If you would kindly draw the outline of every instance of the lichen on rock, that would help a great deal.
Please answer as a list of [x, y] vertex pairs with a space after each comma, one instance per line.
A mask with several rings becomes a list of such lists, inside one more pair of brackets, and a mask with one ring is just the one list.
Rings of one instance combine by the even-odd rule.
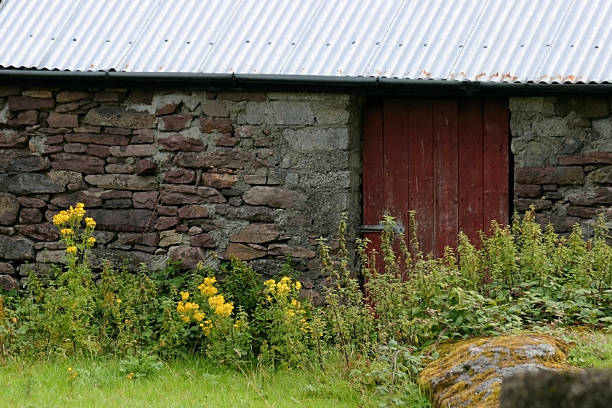
[[499, 407], [499, 396], [502, 379], [521, 372], [533, 372], [545, 370], [571, 369], [566, 360], [567, 344], [551, 336], [538, 334], [525, 334], [486, 338], [469, 339], [440, 346], [441, 357], [429, 363], [419, 376], [419, 385], [429, 391], [436, 407]]

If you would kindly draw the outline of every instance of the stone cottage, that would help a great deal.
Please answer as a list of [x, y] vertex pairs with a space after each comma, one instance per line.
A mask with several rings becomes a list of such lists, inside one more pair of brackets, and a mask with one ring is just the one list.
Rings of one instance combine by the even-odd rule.
[[610, 213], [612, 201], [612, 50], [612, 8], [607, 1], [578, 2], [571, 8], [562, 2], [518, 0], [512, 9], [504, 9], [502, 1], [481, 2], [340, 0], [307, 2], [194, 0], [181, 2], [98, 0], [35, 1], [5, 0], [0, 4], [0, 189], [0, 284], [13, 288], [29, 269], [44, 273], [52, 263], [62, 263], [64, 252], [50, 219], [60, 210], [81, 201], [98, 224], [93, 259], [97, 266], [103, 259], [160, 269], [168, 259], [178, 259], [189, 267], [233, 256], [250, 261], [261, 271], [273, 272], [288, 259], [301, 271], [307, 290], [320, 284], [315, 238], [333, 238], [342, 214], [346, 214], [351, 238], [364, 234], [376, 242], [381, 214], [390, 213], [406, 226], [408, 210], [417, 210], [422, 247], [435, 254], [455, 242], [459, 229], [473, 236], [493, 219], [508, 223], [511, 214], [535, 204], [538, 220], [565, 234], [577, 222], [589, 233], [598, 212]]

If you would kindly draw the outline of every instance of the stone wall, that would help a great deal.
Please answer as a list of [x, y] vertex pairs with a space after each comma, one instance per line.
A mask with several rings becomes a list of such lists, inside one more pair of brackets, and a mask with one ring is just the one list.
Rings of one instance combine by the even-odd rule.
[[543, 224], [551, 223], [557, 232], [564, 233], [570, 232], [573, 224], [578, 223], [582, 226], [585, 235], [592, 235], [594, 222], [599, 212], [603, 212], [610, 218], [612, 214], [612, 117], [610, 110], [610, 97], [550, 97], [510, 98], [512, 146], [515, 166], [514, 177], [514, 206], [516, 211], [525, 212], [531, 204], [536, 206], [537, 220]]
[[181, 260], [189, 268], [201, 261], [215, 262], [213, 254], [224, 260], [231, 256], [253, 261], [256, 268], [266, 273], [276, 272], [289, 256], [302, 275], [307, 290], [319, 284], [314, 238], [332, 236], [344, 211], [348, 213], [353, 234], [360, 217], [360, 111], [357, 99], [343, 94], [261, 93], [233, 91], [154, 91], [139, 89], [76, 90], [28, 89], [0, 86], [0, 281], [6, 287], [14, 286], [31, 269], [44, 273], [50, 263], [62, 263], [65, 255], [52, 222], [52, 215], [80, 201], [97, 222], [96, 246], [92, 253], [93, 265], [98, 266], [103, 258], [118, 262], [126, 258], [131, 266], [144, 262], [151, 268], [162, 268], [168, 258]]

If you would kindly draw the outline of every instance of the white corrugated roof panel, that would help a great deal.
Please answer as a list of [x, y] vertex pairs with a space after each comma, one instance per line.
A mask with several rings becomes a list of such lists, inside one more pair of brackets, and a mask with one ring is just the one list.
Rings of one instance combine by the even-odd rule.
[[45, 70], [203, 73], [210, 74], [260, 74], [486, 81], [506, 82], [593, 83], [612, 82], [612, 0], [598, 0], [283, 0], [3, 0], [0, 6], [0, 67]]

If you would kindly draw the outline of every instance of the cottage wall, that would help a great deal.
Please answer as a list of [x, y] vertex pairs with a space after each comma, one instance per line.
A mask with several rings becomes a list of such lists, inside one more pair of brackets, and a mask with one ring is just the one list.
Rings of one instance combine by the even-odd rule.
[[348, 214], [352, 234], [360, 218], [360, 119], [357, 99], [346, 95], [327, 94], [194, 91], [190, 92], [113, 89], [107, 90], [26, 89], [0, 86], [0, 280], [5, 287], [13, 286], [31, 270], [45, 273], [51, 263], [62, 263], [65, 255], [51, 216], [77, 202], [84, 202], [89, 215], [97, 221], [96, 246], [92, 253], [92, 265], [99, 266], [104, 258], [117, 262], [126, 260], [131, 267], [144, 263], [154, 270], [163, 267], [167, 259], [181, 260], [188, 267], [233, 256], [254, 262], [255, 267], [267, 274], [279, 270], [288, 257], [300, 272], [307, 290], [318, 285], [315, 237], [333, 237], [342, 213]]
[[522, 213], [532, 205], [536, 207], [537, 220], [543, 224], [551, 223], [557, 232], [564, 233], [570, 232], [574, 223], [579, 223], [586, 235], [591, 235], [597, 213], [602, 212], [612, 219], [612, 122], [609, 97], [535, 97], [510, 99], [510, 121], [515, 168], [514, 175], [514, 209]]

